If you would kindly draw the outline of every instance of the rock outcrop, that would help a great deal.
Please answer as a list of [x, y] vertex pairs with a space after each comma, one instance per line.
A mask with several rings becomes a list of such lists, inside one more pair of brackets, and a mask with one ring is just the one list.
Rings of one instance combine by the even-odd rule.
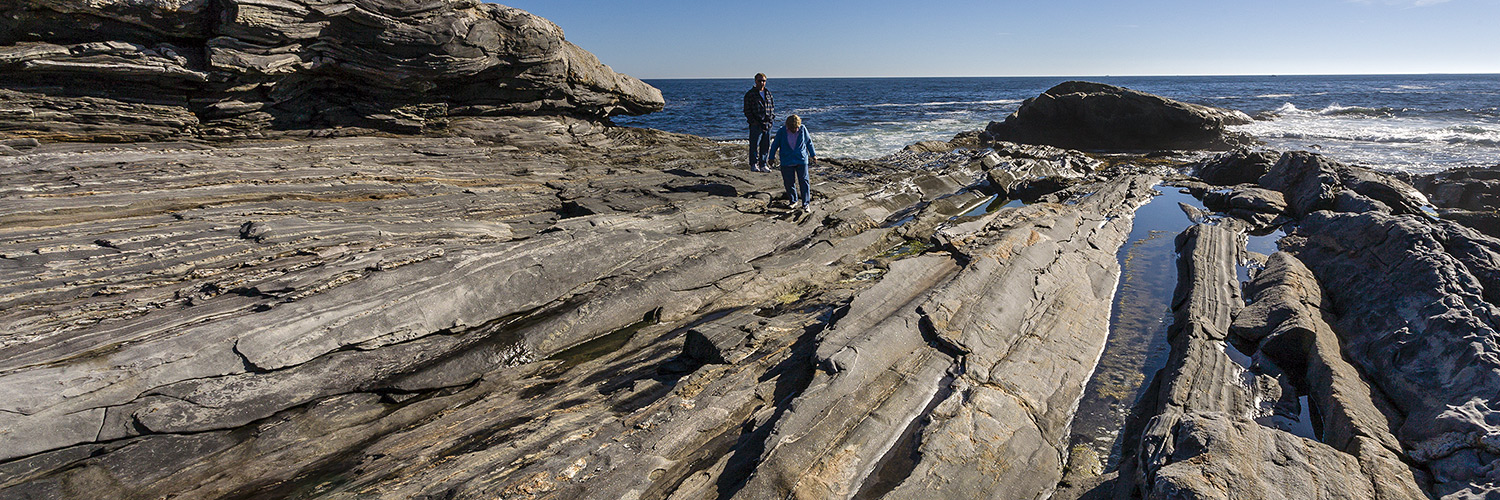
[[996, 141], [988, 145], [993, 151], [978, 160], [987, 173], [991, 189], [1001, 196], [1030, 202], [1088, 179], [1102, 166], [1103, 162], [1074, 151], [1046, 146], [1035, 146]]
[[1269, 151], [1254, 151], [1247, 148], [1238, 148], [1232, 151], [1220, 154], [1195, 166], [1194, 175], [1203, 181], [1213, 185], [1227, 186], [1256, 183], [1276, 162], [1280, 155]]
[[[1416, 474], [1400, 460], [1401, 449], [1381, 408], [1384, 401], [1378, 390], [1373, 391], [1340, 355], [1340, 342], [1328, 324], [1317, 280], [1290, 255], [1276, 253], [1251, 284], [1252, 302], [1243, 308], [1234, 268], [1243, 246], [1236, 231], [1219, 226], [1196, 225], [1178, 237], [1180, 274], [1171, 336], [1172, 356], [1138, 406], [1123, 446], [1125, 456], [1114, 491], [1133, 487], [1142, 498], [1426, 498]], [[1244, 355], [1230, 341], [1247, 347]]]
[[1055, 86], [1034, 98], [1027, 99], [1018, 110], [1001, 122], [991, 122], [984, 132], [993, 139], [1032, 144], [1043, 144], [1072, 149], [1130, 151], [1176, 149], [1226, 149], [1249, 141], [1248, 137], [1225, 130], [1225, 126], [1251, 123], [1250, 118], [1240, 112], [1181, 102], [1129, 89], [1092, 82], [1070, 81]]
[[[7, 120], [0, 150], [0, 400], [0, 497], [7, 498], [1323, 498], [1476, 498], [1498, 494], [1500, 241], [1429, 215], [1423, 195], [1395, 179], [1308, 153], [1228, 155], [1197, 170], [1214, 184], [1177, 175], [1187, 163], [1002, 142], [974, 133], [871, 160], [829, 159], [813, 169], [818, 209], [806, 214], [774, 206], [781, 179], [743, 170], [735, 146], [684, 135], [607, 125], [607, 116], [659, 108], [660, 95], [568, 44], [554, 25], [516, 10], [464, 0], [23, 1], [0, 7], [0, 103]], [[1176, 235], [1177, 274], [1165, 366], [1152, 379], [1120, 434], [1118, 462], [1072, 441], [1080, 403], [1108, 345], [1122, 258], [1137, 215], [1165, 178], [1202, 196], [1205, 210], [1183, 205], [1196, 224]], [[1028, 104], [1033, 111], [1075, 100], [1096, 111], [1137, 100], [1198, 116], [1198, 125], [1162, 126], [1172, 141], [1199, 140], [1235, 116], [1071, 82]], [[66, 142], [245, 136], [327, 126], [270, 140], [182, 141], [111, 145]], [[1270, 257], [1245, 252], [1245, 233], [1280, 227], [1291, 233]], [[1106, 126], [1123, 149], [1163, 148]]]
[[1393, 177], [1363, 168], [1346, 165], [1320, 155], [1298, 151], [1284, 154], [1259, 181], [1262, 187], [1283, 193], [1289, 213], [1297, 217], [1302, 217], [1318, 211], [1327, 210], [1342, 212], [1366, 212], [1377, 211], [1410, 215], [1423, 215], [1428, 202], [1425, 196], [1409, 185]]
[[1500, 369], [1494, 339], [1500, 338], [1500, 255], [1500, 243], [1454, 223], [1380, 212], [1346, 213], [1323, 211], [1306, 217], [1287, 247], [1315, 273], [1341, 317], [1333, 324], [1345, 339], [1345, 353], [1391, 401], [1405, 419], [1395, 430], [1408, 457], [1432, 471], [1437, 494], [1494, 495], [1500, 480], [1493, 471], [1500, 449], [1494, 448], [1496, 395], [1500, 393]]
[[[1176, 332], [1203, 331], [1203, 341], [1219, 345], [1193, 348], [1190, 336], [1173, 340], [1173, 359], [1231, 368], [1176, 370], [1176, 361], [1158, 375], [1156, 396], [1142, 400], [1123, 446], [1127, 454], [1114, 488], [1131, 485], [1143, 496], [1154, 498], [1228, 494], [1235, 498], [1264, 498], [1266, 490], [1290, 497], [1351, 498], [1483, 498], [1496, 494], [1494, 427], [1497, 321], [1500, 242], [1454, 223], [1430, 217], [1421, 210], [1426, 201], [1409, 186], [1393, 178], [1303, 152], [1285, 153], [1259, 182], [1284, 194], [1295, 228], [1248, 285], [1249, 305], [1228, 315], [1227, 334], [1221, 332], [1226, 315], [1211, 306], [1192, 313], [1196, 293], [1219, 282], [1234, 283], [1231, 255], [1203, 256], [1204, 243], [1225, 239], [1223, 226], [1201, 226], [1184, 234], [1182, 258], [1188, 268], [1218, 270], [1208, 284], [1180, 284]], [[1258, 189], [1242, 185], [1218, 196], [1229, 199]], [[1242, 352], [1239, 369], [1223, 364], [1227, 352]]]
[[352, 127], [401, 132], [427, 132], [444, 129], [457, 117], [536, 115], [566, 115], [598, 121], [614, 114], [641, 114], [663, 108], [660, 92], [634, 78], [616, 73], [589, 53], [565, 40], [560, 27], [516, 8], [467, 0], [122, 1], [18, 0], [0, 8], [0, 137], [119, 142], [194, 137], [246, 137], [277, 130]]
[[1462, 168], [1413, 178], [1412, 184], [1428, 196], [1443, 218], [1456, 221], [1494, 237], [1500, 237], [1500, 166], [1480, 168]]
[[[903, 153], [875, 161], [831, 160], [815, 171], [820, 210], [809, 216], [768, 207], [780, 180], [737, 169], [733, 146], [646, 130], [596, 127], [562, 118], [514, 118], [507, 144], [482, 144], [466, 138], [326, 138], [205, 146], [186, 142], [117, 146], [16, 142], [18, 155], [0, 157], [8, 183], [0, 245], [3, 308], [0, 495], [20, 498], [69, 496], [81, 490], [108, 497], [449, 496], [754, 497], [798, 492], [819, 496], [1050, 494], [1065, 470], [1067, 426], [1108, 331], [1108, 305], [1118, 272], [1115, 254], [1130, 226], [1132, 209], [1149, 198], [1153, 177], [1091, 178], [1045, 202], [952, 221], [986, 196], [974, 191], [985, 175], [977, 152]], [[999, 456], [1004, 467], [971, 467]]]

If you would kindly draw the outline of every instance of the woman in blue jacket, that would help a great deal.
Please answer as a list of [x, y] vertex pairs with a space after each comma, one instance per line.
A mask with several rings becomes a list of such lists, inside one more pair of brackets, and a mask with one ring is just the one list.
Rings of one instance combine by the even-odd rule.
[[812, 198], [810, 190], [809, 167], [815, 160], [815, 151], [810, 134], [806, 127], [801, 126], [801, 118], [794, 114], [787, 118], [784, 126], [777, 131], [770, 148], [769, 157], [779, 157], [780, 167], [789, 202], [793, 206], [797, 206], [800, 201], [800, 210], [809, 211]]

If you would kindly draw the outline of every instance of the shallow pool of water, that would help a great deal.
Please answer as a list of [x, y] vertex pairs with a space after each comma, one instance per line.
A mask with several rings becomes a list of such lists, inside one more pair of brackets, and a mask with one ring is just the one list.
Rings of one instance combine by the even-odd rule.
[[1151, 378], [1165, 363], [1170, 350], [1166, 332], [1172, 321], [1171, 301], [1177, 280], [1175, 237], [1193, 223], [1178, 205], [1182, 203], [1203, 209], [1198, 200], [1174, 187], [1157, 186], [1163, 193], [1136, 211], [1130, 237], [1117, 254], [1122, 271], [1112, 307], [1109, 339], [1093, 376], [1086, 387], [1073, 422], [1070, 446], [1083, 445], [1093, 448], [1100, 457], [1107, 457], [1106, 469], [1113, 469], [1118, 461], [1117, 441], [1119, 432], [1134, 403], [1151, 382]]
[[996, 195], [992, 195], [966, 212], [953, 218], [964, 217], [976, 217], [997, 211], [1004, 208], [1011, 208], [1025, 206], [1024, 202], [1020, 200], [1012, 200]]

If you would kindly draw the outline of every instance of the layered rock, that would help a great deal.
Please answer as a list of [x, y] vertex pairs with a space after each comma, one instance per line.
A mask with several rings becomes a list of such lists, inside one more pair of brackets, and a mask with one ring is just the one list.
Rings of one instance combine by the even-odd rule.
[[6, 121], [0, 134], [56, 140], [137, 141], [181, 137], [235, 137], [287, 129], [355, 127], [408, 132], [442, 130], [454, 117], [556, 114], [599, 120], [614, 114], [638, 114], [659, 110], [664, 105], [660, 92], [636, 79], [616, 73], [587, 52], [565, 40], [558, 26], [518, 9], [470, 0], [387, 1], [383, 0], [256, 2], [23, 0], [0, 10], [0, 95]]
[[1046, 146], [1032, 146], [996, 141], [989, 144], [992, 151], [979, 159], [980, 164], [986, 170], [991, 189], [1001, 196], [1011, 199], [1034, 201], [1044, 196], [1082, 182], [1091, 177], [1102, 165], [1101, 161], [1072, 151]]
[[[1308, 405], [1309, 417], [1314, 411], [1320, 416], [1311, 423], [1317, 440], [1358, 459], [1361, 475], [1369, 480], [1374, 498], [1425, 498], [1425, 475], [1408, 467], [1401, 459], [1402, 447], [1392, 432], [1403, 421], [1381, 392], [1368, 386], [1359, 371], [1344, 359], [1341, 342], [1328, 321], [1336, 320], [1316, 278], [1299, 260], [1282, 251], [1269, 256], [1264, 268], [1249, 285], [1254, 292], [1251, 304], [1235, 319], [1230, 331], [1237, 341], [1250, 346], [1247, 352], [1260, 354], [1283, 370], [1289, 386], [1307, 388], [1306, 403], [1291, 404], [1293, 394], [1284, 395], [1278, 410]], [[1272, 418], [1273, 423], [1285, 422], [1286, 418]]]
[[1043, 144], [1067, 148], [1097, 150], [1225, 149], [1249, 141], [1247, 137], [1225, 130], [1226, 126], [1250, 123], [1250, 118], [1242, 113], [1177, 101], [1129, 89], [1092, 82], [1070, 81], [1055, 86], [1034, 98], [1027, 99], [1018, 110], [1001, 122], [991, 122], [984, 132], [993, 139], [1032, 144]]
[[[1178, 237], [1180, 277], [1171, 335], [1172, 357], [1139, 405], [1124, 446], [1125, 459], [1115, 492], [1133, 485], [1141, 498], [1426, 498], [1413, 473], [1404, 465], [1384, 414], [1375, 409], [1379, 401], [1339, 353], [1339, 342], [1323, 319], [1317, 281], [1288, 255], [1277, 253], [1253, 282], [1254, 299], [1249, 308], [1240, 308], [1234, 267], [1242, 245], [1233, 229], [1197, 224]], [[1299, 388], [1311, 389], [1312, 412], [1321, 416], [1322, 428], [1300, 435], [1294, 427], [1318, 424], [1318, 417], [1297, 414], [1310, 398], [1299, 399]], [[1251, 359], [1226, 343], [1231, 340], [1250, 345]]]
[[1075, 206], [1039, 205], [992, 215], [978, 233], [946, 235], [968, 264], [961, 271], [945, 259], [930, 259], [898, 275], [896, 266], [886, 278], [920, 286], [898, 293], [873, 288], [853, 301], [850, 312], [819, 339], [819, 372], [770, 433], [764, 459], [739, 495], [751, 498], [845, 498], [863, 496], [958, 498], [992, 497], [1045, 498], [1055, 488], [1067, 459], [1066, 431], [1088, 375], [1108, 333], [1107, 308], [1119, 270], [1112, 255], [1129, 231], [1130, 212], [1147, 198], [1154, 179], [1140, 177], [1099, 185], [1099, 195]]
[[1319, 277], [1341, 317], [1334, 325], [1345, 338], [1345, 352], [1391, 400], [1406, 420], [1396, 433], [1409, 457], [1433, 472], [1436, 493], [1442, 496], [1493, 494], [1497, 478], [1490, 471], [1500, 454], [1491, 446], [1496, 388], [1500, 371], [1493, 346], [1498, 334], [1500, 277], [1500, 243], [1456, 224], [1382, 212], [1349, 213], [1319, 212], [1304, 219], [1289, 247]]
[[[1005, 209], [955, 224], [985, 174], [974, 153], [906, 153], [875, 161], [832, 161], [815, 171], [820, 210], [810, 217], [767, 207], [780, 182], [735, 168], [732, 147], [695, 138], [635, 129], [593, 128], [567, 119], [511, 119], [506, 145], [451, 138], [345, 138], [207, 146], [179, 143], [117, 147], [27, 143], [0, 164], [15, 182], [6, 196], [2, 246], [5, 404], [0, 489], [5, 497], [63, 496], [82, 490], [119, 498], [363, 495], [392, 498], [420, 496], [709, 496], [1003, 494], [1023, 484], [1027, 497], [1046, 497], [1063, 472], [1068, 421], [1107, 332], [1107, 306], [1119, 271], [1113, 257], [1155, 178], [1125, 177], [1053, 194], [1060, 202]], [[946, 251], [905, 259], [879, 253], [916, 235]], [[1004, 457], [1003, 468], [974, 468], [984, 457]]]
[[[1500, 262], [1500, 242], [1449, 221], [1435, 219], [1424, 212], [1426, 199], [1412, 187], [1393, 178], [1302, 151], [1284, 154], [1259, 182], [1285, 196], [1287, 215], [1295, 218], [1295, 231], [1279, 245], [1289, 253], [1272, 255], [1255, 281], [1252, 305], [1234, 319], [1235, 341], [1280, 381], [1265, 387], [1282, 386], [1278, 415], [1309, 405], [1286, 398], [1288, 388], [1310, 400], [1316, 415], [1312, 437], [1357, 460], [1362, 477], [1371, 478], [1374, 498], [1407, 498], [1420, 495], [1430, 482], [1430, 493], [1447, 499], [1493, 496], [1495, 452], [1487, 443], [1493, 433], [1493, 364], [1496, 333], [1496, 262]], [[1243, 185], [1208, 195], [1223, 204], [1255, 189]], [[1143, 485], [1155, 480], [1142, 476]]]
[[1259, 181], [1261, 186], [1284, 194], [1289, 213], [1297, 217], [1302, 217], [1317, 211], [1328, 210], [1343, 212], [1366, 212], [1377, 211], [1401, 214], [1423, 214], [1423, 209], [1428, 203], [1426, 198], [1413, 187], [1393, 177], [1366, 169], [1347, 165], [1313, 153], [1298, 151], [1283, 154]]
[[[79, 490], [116, 498], [280, 496], [348, 487], [382, 496], [637, 492], [731, 488], [747, 474], [748, 449], [731, 449], [743, 428], [783, 410], [786, 395], [798, 393], [812, 345], [800, 339], [870, 281], [850, 278], [885, 272], [865, 263], [899, 241], [886, 219], [969, 187], [982, 176], [963, 153], [918, 164], [863, 162], [849, 166], [861, 176], [818, 176], [819, 214], [808, 216], [767, 208], [780, 180], [735, 169], [732, 147], [701, 139], [636, 129], [596, 128], [577, 120], [515, 118], [502, 145], [451, 138], [345, 138], [207, 146], [171, 143], [116, 147], [15, 142], [18, 154], [0, 158], [8, 183], [0, 242], [3, 407], [0, 440], [0, 497], [68, 496]], [[685, 331], [712, 334], [709, 346], [679, 358]], [[346, 479], [319, 485], [329, 469]], [[602, 469], [580, 475], [578, 460]]]

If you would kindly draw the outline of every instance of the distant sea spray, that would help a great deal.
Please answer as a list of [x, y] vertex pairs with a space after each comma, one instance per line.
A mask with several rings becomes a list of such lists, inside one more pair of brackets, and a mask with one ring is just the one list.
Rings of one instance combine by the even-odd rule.
[[[773, 75], [769, 85], [776, 98], [779, 118], [799, 113], [813, 132], [821, 156], [871, 158], [887, 155], [920, 140], [950, 140], [956, 133], [983, 129], [988, 122], [1002, 120], [1027, 99], [1066, 79], [1082, 79], [1119, 85], [1184, 101], [1240, 110], [1261, 119], [1237, 129], [1262, 139], [1271, 150], [1318, 150], [1342, 160], [1386, 170], [1427, 172], [1463, 166], [1500, 164], [1500, 75], [1244, 76], [1188, 77], [867, 78], [779, 79]], [[748, 79], [647, 80], [662, 90], [667, 100], [666, 110], [647, 116], [616, 119], [619, 124], [657, 128], [729, 141], [744, 141], [745, 127], [738, 99], [751, 84]]]

